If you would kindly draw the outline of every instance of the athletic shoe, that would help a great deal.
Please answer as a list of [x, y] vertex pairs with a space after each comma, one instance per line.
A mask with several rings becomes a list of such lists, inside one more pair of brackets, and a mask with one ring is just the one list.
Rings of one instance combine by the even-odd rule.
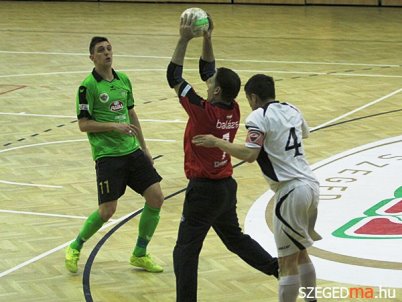
[[65, 267], [72, 273], [76, 273], [78, 270], [78, 262], [80, 254], [80, 251], [79, 251], [68, 246], [65, 252]]
[[160, 265], [156, 264], [149, 254], [146, 255], [142, 257], [138, 257], [134, 255], [131, 256], [130, 260], [130, 264], [136, 267], [139, 267], [144, 269], [149, 272], [156, 273], [158, 273], [163, 272], [163, 268]]

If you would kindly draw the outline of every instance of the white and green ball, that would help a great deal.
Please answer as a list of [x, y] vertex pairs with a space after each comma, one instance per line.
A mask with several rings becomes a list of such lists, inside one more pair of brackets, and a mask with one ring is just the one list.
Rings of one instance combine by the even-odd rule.
[[191, 14], [196, 17], [196, 20], [194, 24], [192, 29], [193, 33], [196, 37], [199, 37], [203, 35], [203, 33], [207, 31], [209, 27], [209, 23], [208, 16], [206, 12], [200, 8], [192, 7], [194, 8], [189, 8], [184, 11], [181, 15], [181, 19], [182, 17], [183, 19], [186, 14], [188, 18]]

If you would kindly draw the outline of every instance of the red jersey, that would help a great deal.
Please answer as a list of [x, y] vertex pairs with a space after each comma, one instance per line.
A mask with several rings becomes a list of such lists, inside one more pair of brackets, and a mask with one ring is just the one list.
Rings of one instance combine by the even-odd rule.
[[233, 142], [235, 136], [240, 124], [240, 112], [238, 104], [235, 100], [231, 104], [217, 103], [210, 103], [198, 96], [190, 84], [184, 82], [180, 88], [179, 95], [180, 103], [186, 111], [189, 117], [184, 134], [184, 168], [187, 179], [197, 178], [220, 179], [230, 177], [233, 171], [230, 155], [217, 148], [207, 148], [194, 145], [191, 141], [195, 135], [204, 134], [211, 134], [217, 137]]

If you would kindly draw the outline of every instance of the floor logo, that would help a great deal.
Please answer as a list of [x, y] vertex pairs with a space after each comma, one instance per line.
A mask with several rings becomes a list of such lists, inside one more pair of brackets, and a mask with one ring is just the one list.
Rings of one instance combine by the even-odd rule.
[[365, 216], [353, 219], [332, 233], [334, 236], [344, 238], [367, 239], [402, 239], [402, 185], [394, 192], [394, 198], [384, 200], [380, 202], [364, 212]]
[[[313, 260], [316, 266], [318, 278], [338, 282], [363, 285], [402, 288], [402, 257], [400, 251], [402, 240], [402, 135], [359, 147], [342, 153], [320, 162], [312, 166], [320, 182], [320, 194], [319, 215], [316, 228], [324, 240], [316, 242], [312, 250]], [[266, 208], [273, 195], [273, 191], [268, 191], [252, 205], [246, 218], [245, 231], [253, 236], [269, 251], [275, 251], [275, 242], [265, 217]]]

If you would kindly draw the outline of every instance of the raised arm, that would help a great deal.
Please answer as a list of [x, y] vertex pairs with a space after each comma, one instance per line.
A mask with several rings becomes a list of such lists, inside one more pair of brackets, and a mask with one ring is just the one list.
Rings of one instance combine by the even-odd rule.
[[203, 36], [203, 44], [202, 53], [199, 62], [199, 70], [200, 76], [203, 81], [206, 81], [216, 73], [215, 64], [215, 60], [212, 43], [212, 32], [214, 27], [212, 19], [208, 14], [209, 26], [208, 31], [205, 32]]
[[167, 69], [167, 79], [170, 87], [175, 89], [176, 93], [179, 93], [179, 89], [184, 80], [183, 81], [182, 75], [184, 60], [185, 55], [188, 43], [194, 36], [192, 31], [192, 27], [194, 20], [194, 16], [190, 15], [190, 16], [185, 15], [181, 20], [180, 25], [180, 36], [178, 42]]

